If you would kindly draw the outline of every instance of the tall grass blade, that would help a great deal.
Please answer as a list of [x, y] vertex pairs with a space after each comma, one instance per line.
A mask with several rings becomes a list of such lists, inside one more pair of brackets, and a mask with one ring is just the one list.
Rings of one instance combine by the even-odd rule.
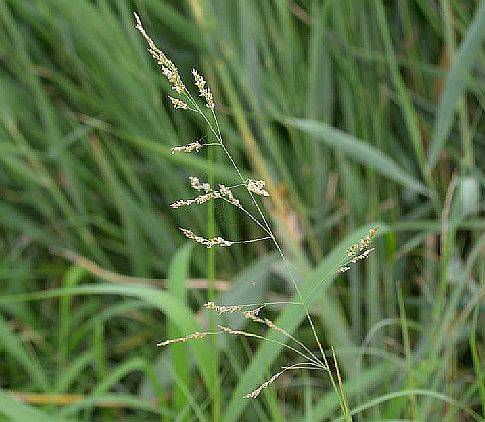
[[368, 143], [362, 141], [357, 138], [338, 129], [330, 126], [324, 123], [308, 119], [285, 119], [284, 122], [288, 125], [298, 129], [311, 136], [315, 139], [324, 143], [333, 149], [341, 152], [353, 160], [368, 167], [373, 169], [377, 172], [414, 191], [425, 195], [429, 195], [429, 190], [424, 184], [401, 168], [396, 162], [381, 151]]
[[454, 114], [457, 106], [458, 101], [462, 94], [469, 78], [473, 66], [476, 61], [485, 38], [485, 1], [480, 1], [473, 20], [466, 33], [453, 61], [453, 65], [447, 75], [445, 85], [442, 93], [434, 123], [430, 149], [428, 156], [428, 165], [430, 169], [434, 168], [438, 160], [442, 149], [449, 136], [453, 123]]

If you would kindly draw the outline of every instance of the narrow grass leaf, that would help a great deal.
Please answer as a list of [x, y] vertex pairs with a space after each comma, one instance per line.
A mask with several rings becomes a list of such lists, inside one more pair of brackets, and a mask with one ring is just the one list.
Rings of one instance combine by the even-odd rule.
[[462, 94], [466, 83], [469, 77], [469, 73], [477, 57], [485, 37], [485, 2], [481, 1], [475, 14], [473, 21], [469, 27], [454, 59], [452, 67], [447, 76], [444, 88], [439, 105], [434, 125], [428, 161], [428, 165], [431, 169], [436, 165], [441, 151], [452, 127], [454, 114], [458, 101]]
[[5, 320], [1, 314], [0, 316], [0, 347], [22, 366], [31, 379], [34, 385], [41, 390], [46, 392], [50, 389], [48, 378], [36, 356], [29, 354], [22, 341], [19, 335], [12, 333]]
[[[388, 401], [403, 397], [413, 396], [423, 396], [430, 397], [448, 404], [449, 405], [458, 407], [474, 419], [478, 421], [484, 420], [475, 412], [465, 407], [454, 399], [444, 394], [438, 392], [422, 389], [409, 389], [394, 392], [380, 396], [365, 403], [351, 410], [351, 416], [355, 415], [379, 405]], [[334, 420], [335, 422], [345, 420], [341, 417]]]
[[[341, 241], [337, 246], [318, 266], [303, 282], [299, 282], [299, 287], [304, 298], [310, 296], [307, 305], [309, 307], [320, 299], [338, 272], [343, 258], [346, 254], [346, 249], [351, 245], [357, 242], [368, 233], [370, 228], [378, 226], [381, 234], [387, 230], [386, 226], [381, 223], [358, 229]], [[271, 366], [281, 351], [282, 346], [263, 341], [234, 389], [223, 418], [224, 421], [235, 421], [239, 419], [248, 401], [242, 400], [243, 396], [254, 389], [262, 380], [264, 373], [260, 368], [266, 368]], [[274, 324], [283, 328], [290, 334], [294, 332], [305, 317], [299, 305], [288, 305], [282, 312]], [[285, 343], [288, 338], [273, 331], [268, 334], [268, 338]], [[296, 295], [292, 298], [292, 302], [298, 302], [300, 298]]]
[[57, 420], [62, 420], [54, 415], [48, 414], [41, 411], [30, 406], [20, 402], [10, 395], [2, 390], [0, 390], [0, 413], [7, 417], [10, 420], [22, 422], [28, 421], [49, 422]]
[[346, 133], [336, 128], [330, 126], [324, 123], [309, 119], [299, 119], [292, 118], [284, 120], [284, 123], [291, 127], [296, 128], [309, 135], [315, 140], [319, 140], [335, 150], [341, 152], [350, 158], [357, 162], [373, 169], [377, 172], [412, 190], [425, 195], [429, 195], [429, 191], [424, 184], [401, 168], [396, 162], [381, 151], [373, 146], [360, 140], [352, 135]]
[[[201, 330], [189, 308], [177, 300], [168, 292], [140, 286], [120, 286], [105, 284], [98, 284], [96, 285], [86, 285], [70, 288], [55, 289], [30, 293], [11, 295], [5, 295], [0, 298], [0, 303], [13, 303], [32, 300], [42, 300], [66, 296], [77, 295], [81, 295], [108, 294], [135, 297], [143, 300], [150, 305], [163, 311], [165, 315], [175, 323], [177, 327], [185, 336]], [[209, 371], [206, 363], [212, 355], [207, 341], [203, 339], [196, 342], [191, 342], [192, 349], [198, 366], [206, 387], [211, 390], [214, 382], [213, 378], [213, 374]], [[156, 343], [160, 338], [154, 339], [154, 348]]]
[[[189, 373], [190, 369], [190, 365], [188, 353], [188, 346], [185, 344], [174, 344], [170, 346], [173, 372], [176, 376], [179, 382], [174, 384], [172, 395], [173, 405], [175, 409], [179, 411], [183, 409], [188, 403], [185, 392], [190, 390], [190, 378]], [[191, 252], [193, 247], [193, 243], [186, 243], [182, 248], [177, 251], [170, 264], [168, 278], [168, 291], [182, 303], [187, 305], [187, 292], [185, 284], [188, 274]], [[168, 326], [168, 338], [178, 338], [184, 336], [173, 322], [169, 321]], [[180, 388], [182, 383], [184, 387], [184, 391]]]

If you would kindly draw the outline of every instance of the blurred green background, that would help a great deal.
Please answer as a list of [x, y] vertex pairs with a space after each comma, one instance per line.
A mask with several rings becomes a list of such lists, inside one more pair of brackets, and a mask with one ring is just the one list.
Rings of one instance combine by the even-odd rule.
[[[188, 227], [201, 234], [214, 233], [229, 239], [247, 239], [261, 235], [248, 218], [222, 203], [174, 210], [168, 204], [193, 195], [187, 181], [189, 174], [229, 185], [238, 179], [221, 151], [171, 155], [170, 146], [185, 144], [207, 133], [203, 121], [186, 112], [172, 109], [165, 95], [171, 91], [134, 27], [133, 10], [138, 11], [148, 32], [178, 67], [188, 86], [193, 65], [208, 79], [227, 146], [247, 176], [265, 179], [272, 197], [261, 202], [306, 292], [318, 283], [310, 309], [326, 351], [335, 346], [346, 393], [355, 420], [482, 420], [485, 412], [485, 350], [484, 346], [485, 242], [484, 195], [485, 175], [485, 2], [469, 0], [368, 0], [0, 0], [0, 414], [6, 420], [259, 420], [326, 421], [341, 417], [337, 398], [326, 375], [315, 371], [293, 371], [252, 401], [241, 398], [296, 356], [271, 343], [231, 337], [197, 341], [163, 349], [154, 346], [160, 340], [204, 330], [210, 318], [201, 305], [211, 298], [223, 304], [291, 300], [293, 287], [273, 247], [266, 243], [211, 250], [187, 245], [177, 227]], [[347, 248], [375, 224], [380, 228], [373, 255], [341, 276], [332, 270]], [[263, 312], [316, 351], [316, 345], [299, 307], [271, 306]], [[264, 335], [264, 329], [235, 316], [224, 323]]]

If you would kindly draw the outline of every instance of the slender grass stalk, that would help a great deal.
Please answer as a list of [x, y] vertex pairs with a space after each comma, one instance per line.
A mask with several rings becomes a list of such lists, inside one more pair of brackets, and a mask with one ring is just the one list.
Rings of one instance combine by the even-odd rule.
[[[213, 360], [211, 363], [215, 382], [213, 394], [212, 411], [213, 420], [217, 422], [221, 419], [221, 395], [219, 371], [219, 354], [217, 341], [217, 337], [214, 336], [211, 338], [213, 354]], [[215, 301], [215, 265], [215, 248], [208, 248], [207, 253], [207, 277], [209, 286], [208, 295], [210, 301]], [[214, 201], [209, 201], [208, 206], [207, 234], [210, 239], [215, 236], [215, 206]], [[213, 148], [208, 148], [208, 178], [210, 186], [214, 184], [214, 173], [213, 169], [214, 157], [215, 152]], [[216, 318], [212, 312], [209, 317], [209, 325], [211, 331], [215, 331], [217, 327]]]
[[[459, 123], [463, 154], [464, 164], [469, 168], [473, 167], [474, 163], [474, 156], [473, 147], [468, 118], [468, 111], [465, 92], [460, 95], [458, 102], [458, 111]], [[445, 35], [447, 51], [451, 67], [453, 63], [455, 55], [455, 35], [453, 27], [454, 23], [453, 14], [449, 0], [441, 0], [441, 5], [445, 30]]]
[[[302, 307], [320, 352], [322, 361], [317, 359], [318, 365], [328, 373], [332, 386], [338, 397], [341, 409], [348, 420], [348, 409], [342, 389], [339, 389], [331, 371], [314, 323], [295, 277], [293, 269], [285, 255], [260, 205], [255, 197], [255, 193], [266, 196], [270, 195], [264, 189], [265, 181], [254, 181], [244, 178], [238, 166], [225, 144], [216, 114], [214, 110], [215, 106], [211, 90], [207, 87], [204, 79], [194, 68], [192, 71], [200, 96], [204, 98], [211, 113], [211, 119], [208, 118], [181, 79], [176, 67], [154, 43], [146, 33], [138, 16], [135, 13], [136, 26], [149, 45], [149, 51], [161, 66], [164, 74], [176, 92], [184, 97], [185, 100], [170, 98], [175, 109], [188, 109], [200, 115], [221, 148], [245, 187], [258, 214], [258, 220], [248, 211], [243, 208], [227, 187], [220, 185], [220, 191], [216, 192], [210, 187], [213, 185], [211, 176], [211, 183], [202, 183], [195, 177], [191, 177], [191, 185], [194, 189], [207, 192], [193, 200], [179, 201], [172, 206], [177, 207], [194, 203], [202, 203], [215, 198], [221, 197], [242, 210], [266, 232], [269, 236], [241, 242], [228, 241], [220, 237], [216, 238], [213, 230], [209, 230], [209, 235], [208, 239], [198, 236], [190, 230], [181, 228], [182, 232], [188, 237], [206, 246], [212, 251], [212, 245], [229, 246], [235, 243], [246, 243], [263, 240], [270, 238], [284, 263], [295, 290], [300, 300], [298, 304]], [[355, 263], [360, 259], [364, 259], [374, 249], [368, 249], [376, 230], [372, 229], [371, 234], [357, 244], [353, 245], [347, 252], [350, 259], [347, 263]], [[187, 152], [198, 151], [202, 146], [198, 141], [185, 146], [172, 148], [172, 152], [176, 151]], [[269, 327], [278, 331], [301, 346], [303, 344], [295, 339], [285, 331], [280, 329], [268, 320], [266, 320]], [[258, 395], [261, 389], [272, 383], [284, 370], [246, 397], [254, 397]], [[209, 255], [209, 263], [211, 270], [209, 275], [213, 277], [214, 255]], [[212, 204], [209, 208], [209, 223], [214, 220], [214, 211]], [[229, 328], [219, 327], [229, 333], [249, 335], [239, 331], [233, 331]], [[212, 148], [209, 148], [209, 165], [212, 165]], [[347, 271], [349, 267], [340, 267], [340, 271]], [[263, 322], [253, 314], [253, 319]], [[214, 417], [218, 417], [218, 412], [214, 411]], [[316, 287], [324, 281], [323, 279]], [[311, 353], [312, 358], [316, 356]], [[307, 350], [306, 346], [302, 347]]]
[[[59, 322], [58, 345], [58, 385], [65, 371], [69, 361], [69, 335], [71, 327], [71, 298], [65, 297], [60, 299], [59, 304]], [[84, 269], [74, 265], [63, 278], [63, 287], [69, 288], [76, 285], [85, 273]]]
[[324, 363], [325, 368], [327, 371], [333, 388], [338, 395], [341, 408], [345, 414], [345, 409], [342, 397], [333, 376], [328, 363], [321, 343], [316, 331], [314, 324], [297, 283], [291, 266], [274, 235], [268, 222], [252, 191], [247, 188], [247, 181], [242, 175], [238, 167], [233, 158], [224, 144], [217, 117], [213, 109], [211, 110], [215, 125], [215, 129], [200, 108], [190, 93], [187, 90], [185, 93], [188, 100], [199, 113], [206, 122], [213, 135], [217, 138], [224, 152], [234, 168], [248, 192], [254, 205], [255, 206], [270, 237], [277, 249], [285, 265], [294, 287], [300, 299], [300, 304], [303, 308], [307, 319], [310, 324], [313, 336], [316, 341]]
[[[404, 348], [406, 359], [407, 369], [408, 389], [411, 390], [415, 387], [414, 382], [413, 369], [413, 365], [407, 319], [406, 315], [404, 302], [402, 293], [402, 289], [399, 282], [397, 286], [398, 301], [400, 313], [400, 318], [402, 333]], [[409, 397], [410, 406], [410, 410], [413, 420], [417, 421], [419, 418], [416, 397], [412, 393]]]

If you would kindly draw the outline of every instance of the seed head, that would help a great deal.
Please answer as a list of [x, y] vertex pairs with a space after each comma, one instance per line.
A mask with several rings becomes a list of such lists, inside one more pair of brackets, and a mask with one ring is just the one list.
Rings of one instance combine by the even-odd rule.
[[219, 197], [217, 192], [210, 192], [198, 196], [193, 199], [184, 200], [180, 200], [173, 203], [170, 206], [175, 209], [179, 208], [183, 206], [188, 206], [194, 204], [195, 204], [199, 205], [207, 202], [212, 199]]
[[173, 89], [179, 94], [185, 93], [186, 89], [179, 75], [177, 68], [172, 61], [168, 59], [166, 55], [160, 50], [146, 32], [138, 15], [135, 12], [134, 14], [136, 22], [135, 28], [139, 31], [146, 41], [148, 45], [148, 51], [156, 61], [162, 68], [162, 72], [171, 84]]
[[265, 189], [265, 182], [262, 180], [256, 180], [248, 179], [247, 184], [247, 188], [249, 191], [259, 195], [266, 196], [270, 196], [270, 195]]
[[203, 147], [203, 145], [197, 141], [185, 145], [172, 147], [171, 149], [171, 153], [173, 154], [177, 152], [182, 152], [189, 153], [194, 151], [197, 152]]
[[235, 243], [227, 240], [226, 240], [221, 237], [216, 237], [208, 239], [202, 237], [197, 235], [190, 230], [183, 228], [179, 228], [186, 237], [199, 243], [209, 248], [216, 246], [220, 246], [227, 247], [231, 246]]
[[274, 375], [268, 380], [266, 381], [257, 388], [251, 392], [245, 395], [244, 398], [250, 399], [254, 399], [258, 397], [262, 390], [268, 388], [284, 371], [285, 373], [285, 369], [281, 370], [283, 371], [280, 371]]
[[209, 87], [206, 88], [206, 82], [204, 78], [199, 74], [195, 68], [193, 68], [192, 71], [193, 77], [194, 75], [195, 84], [199, 90], [199, 94], [200, 96], [205, 98], [206, 102], [206, 106], [212, 110], [214, 110], [215, 105], [211, 91]]
[[373, 240], [377, 233], [377, 228], [373, 228], [369, 230], [369, 235], [363, 238], [357, 243], [353, 244], [350, 248], [348, 248], [346, 252], [349, 257], [355, 257], [359, 254], [358, 253], [363, 251], [368, 248], [369, 248]]
[[205, 337], [210, 333], [204, 332], [196, 332], [194, 333], [184, 337], [173, 339], [169, 339], [161, 342], [156, 345], [160, 347], [165, 346], [172, 344], [179, 343], [184, 343], [190, 340], [195, 339], [200, 339]]
[[209, 310], [212, 310], [218, 313], [218, 314], [231, 313], [241, 312], [243, 310], [243, 306], [239, 305], [232, 305], [228, 306], [222, 305], [217, 305], [213, 302], [208, 302], [204, 304], [204, 307]]
[[211, 188], [210, 184], [206, 183], [201, 183], [199, 179], [197, 177], [191, 176], [189, 178], [191, 187], [196, 190], [200, 191], [201, 190], [208, 192], [212, 189]]
[[175, 98], [171, 96], [169, 96], [169, 100], [170, 99], [172, 104], [175, 109], [189, 109], [188, 105], [183, 101], [177, 98]]
[[229, 202], [236, 206], [240, 206], [240, 201], [234, 197], [233, 193], [230, 188], [229, 188], [224, 185], [220, 184], [219, 187], [219, 191], [222, 197], [226, 198]]

